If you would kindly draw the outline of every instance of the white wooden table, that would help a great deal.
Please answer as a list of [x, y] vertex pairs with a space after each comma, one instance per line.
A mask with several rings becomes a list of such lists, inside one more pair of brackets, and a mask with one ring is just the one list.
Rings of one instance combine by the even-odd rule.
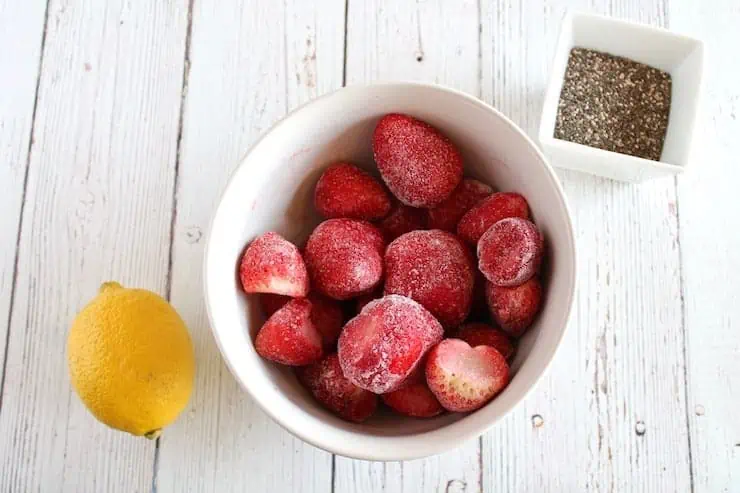
[[[248, 0], [0, 0], [0, 447], [0, 492], [65, 491], [423, 492], [594, 491], [739, 492], [740, 488], [740, 221], [737, 188], [740, 183], [740, 4], [735, 0], [380, 0], [270, 1]], [[385, 79], [418, 79], [454, 86], [495, 105], [533, 136], [560, 21], [569, 6], [667, 27], [704, 39], [707, 47], [704, 95], [693, 168], [683, 177], [632, 186], [579, 174], [559, 172], [572, 206], [580, 252], [578, 297], [566, 340], [548, 375], [524, 403], [488, 434], [441, 456], [405, 463], [369, 463], [337, 457], [302, 443], [270, 421], [240, 389], [223, 364], [209, 330], [200, 285], [204, 235], [214, 206], [229, 176], [252, 142], [290, 109], [343, 85]], [[197, 385], [189, 409], [156, 443], [108, 430], [96, 422], [70, 390], [65, 359], [66, 331], [75, 313], [107, 278], [166, 294], [189, 324], [197, 348]]]

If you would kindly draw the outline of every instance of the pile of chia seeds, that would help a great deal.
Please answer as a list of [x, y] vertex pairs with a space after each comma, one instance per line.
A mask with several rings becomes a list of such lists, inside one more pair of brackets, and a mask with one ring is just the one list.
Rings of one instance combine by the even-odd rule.
[[657, 161], [660, 159], [667, 129], [671, 99], [671, 76], [663, 71], [625, 58], [583, 48], [574, 48], [570, 54], [559, 102], [554, 137], [560, 139], [593, 147]]

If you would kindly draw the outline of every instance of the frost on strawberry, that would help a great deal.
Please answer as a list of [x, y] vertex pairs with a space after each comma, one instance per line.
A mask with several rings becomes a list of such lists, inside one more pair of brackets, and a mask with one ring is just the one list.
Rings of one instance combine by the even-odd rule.
[[428, 350], [442, 338], [443, 328], [433, 315], [418, 303], [407, 297], [396, 295], [389, 295], [366, 305], [362, 312], [346, 324], [339, 338], [338, 349], [339, 359], [345, 376], [356, 385], [377, 394], [387, 393], [400, 388], [408, 377], [414, 372]]
[[374, 131], [372, 142], [374, 158], [384, 181], [396, 198], [406, 205], [419, 208], [436, 206], [446, 199], [462, 180], [463, 172], [462, 156], [456, 146], [445, 136], [431, 125], [407, 115], [399, 114], [388, 114], [379, 121]]
[[370, 292], [380, 284], [383, 274], [383, 256], [385, 244], [382, 234], [377, 228], [368, 222], [349, 219], [330, 219], [319, 224], [309, 237], [305, 250], [305, 257], [307, 268], [314, 286], [320, 293], [337, 300], [346, 300]]
[[296, 297], [305, 297], [309, 290], [309, 279], [305, 263], [297, 247], [275, 232], [268, 232], [255, 239], [247, 248], [241, 260], [239, 268], [239, 275], [242, 286], [246, 293], [268, 293]]

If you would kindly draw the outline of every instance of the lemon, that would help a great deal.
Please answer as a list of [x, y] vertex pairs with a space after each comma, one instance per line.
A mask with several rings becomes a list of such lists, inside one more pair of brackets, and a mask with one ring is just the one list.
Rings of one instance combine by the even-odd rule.
[[96, 418], [110, 427], [136, 435], [151, 438], [159, 436], [161, 429], [176, 419], [189, 400], [193, 384], [195, 366], [193, 346], [186, 325], [169, 303], [155, 293], [142, 289], [128, 289], [115, 282], [102, 284], [99, 294], [77, 315], [70, 330], [67, 351], [69, 369], [73, 387], [85, 405]]

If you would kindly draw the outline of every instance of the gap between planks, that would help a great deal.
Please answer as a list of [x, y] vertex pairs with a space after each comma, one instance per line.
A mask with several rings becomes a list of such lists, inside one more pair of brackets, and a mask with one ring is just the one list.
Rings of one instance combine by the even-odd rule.
[[9, 344], [11, 336], [11, 326], [17, 283], [23, 218], [31, 157], [34, 144], [34, 135], [39, 95], [39, 91], [44, 55], [49, 14], [50, 0], [46, 0], [38, 63], [34, 94], [34, 99], [31, 116], [31, 126], [29, 135], [23, 181], [15, 247], [15, 253], [8, 310], [6, 335], [4, 343], [4, 349], [2, 365], [0, 369], [0, 412], [2, 411], [6, 372], [9, 352]]
[[[171, 295], [175, 231], [177, 216], [177, 202], [179, 179], [179, 170], [181, 158], [181, 152], [185, 107], [187, 96], [188, 80], [190, 72], [190, 54], [194, 0], [188, 0], [187, 23], [183, 56], [183, 67], [177, 135], [176, 142], [176, 153], [174, 169], [171, 209], [167, 274], [165, 290], [167, 302], [170, 302]], [[151, 492], [156, 493], [159, 468], [159, 464], [161, 437], [156, 437], [152, 469], [152, 477]]]

